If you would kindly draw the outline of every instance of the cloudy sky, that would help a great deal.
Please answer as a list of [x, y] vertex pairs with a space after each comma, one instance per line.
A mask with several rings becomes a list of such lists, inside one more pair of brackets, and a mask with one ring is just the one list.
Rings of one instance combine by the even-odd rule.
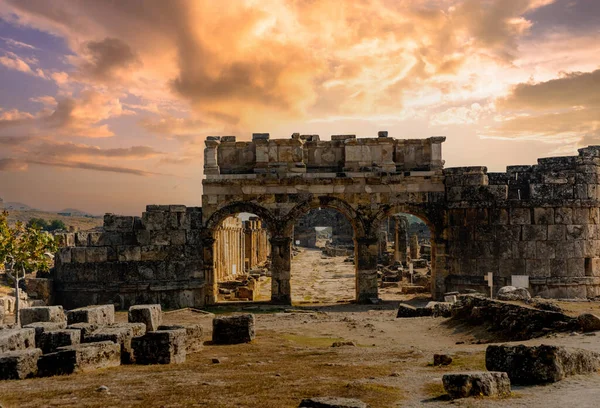
[[293, 132], [327, 135], [349, 133], [365, 138], [385, 129], [395, 138], [417, 138], [441, 135], [449, 137], [442, 148], [446, 166], [487, 165], [490, 171], [503, 171], [506, 165], [534, 163], [538, 157], [576, 154], [577, 147], [600, 143], [600, 0], [359, 0], [355, 1], [283, 0], [168, 1], [0, 0], [0, 196], [6, 201], [20, 201], [45, 210], [72, 207], [97, 213], [139, 214], [148, 203], [177, 203], [200, 206], [203, 144], [206, 135], [234, 135], [248, 140], [253, 132], [269, 132], [273, 138], [288, 138]]

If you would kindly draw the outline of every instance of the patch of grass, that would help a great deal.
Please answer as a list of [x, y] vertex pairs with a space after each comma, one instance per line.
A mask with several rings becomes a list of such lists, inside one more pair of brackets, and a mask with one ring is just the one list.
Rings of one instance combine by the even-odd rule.
[[423, 392], [427, 395], [433, 398], [438, 398], [443, 396], [446, 395], [446, 392], [441, 381], [436, 381], [438, 382], [425, 383], [423, 386]]
[[457, 370], [464, 371], [486, 371], [485, 360], [485, 351], [480, 352], [471, 353], [465, 352], [459, 352], [452, 355], [453, 362], [446, 366], [434, 366], [432, 362], [427, 363], [427, 367], [433, 367], [440, 370], [445, 371], [453, 371]]

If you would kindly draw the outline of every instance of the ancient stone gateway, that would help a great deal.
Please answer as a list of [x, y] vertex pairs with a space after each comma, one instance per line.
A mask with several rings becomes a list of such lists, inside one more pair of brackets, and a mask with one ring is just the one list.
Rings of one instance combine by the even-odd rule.
[[59, 252], [53, 277], [57, 301], [68, 308], [108, 302], [124, 308], [137, 303], [160, 303], [165, 307], [197, 307], [217, 301], [217, 282], [215, 237], [227, 217], [243, 212], [253, 213], [262, 219], [268, 231], [270, 245], [260, 244], [270, 249], [273, 303], [291, 303], [291, 250], [294, 224], [313, 208], [328, 208], [338, 211], [351, 222], [354, 234], [356, 275], [356, 299], [362, 303], [378, 297], [376, 269], [379, 227], [386, 218], [398, 213], [413, 214], [422, 219], [431, 229], [432, 296], [439, 299], [447, 291], [471, 289], [486, 293], [490, 290], [484, 276], [492, 272], [495, 291], [517, 279], [527, 282], [531, 294], [547, 297], [582, 298], [600, 296], [600, 145], [580, 149], [577, 156], [538, 159], [538, 164], [530, 166], [509, 166], [504, 173], [489, 173], [485, 167], [443, 168], [442, 147], [445, 137], [399, 140], [380, 132], [377, 138], [357, 138], [353, 135], [333, 135], [330, 141], [321, 141], [317, 135], [294, 135], [289, 139], [270, 139], [268, 134], [254, 134], [251, 141], [237, 141], [234, 136], [206, 138], [202, 208], [149, 205], [141, 218], [106, 215], [104, 232], [65, 234], [65, 246]]
[[[446, 138], [438, 137], [420, 140], [398, 140], [388, 137], [386, 132], [381, 132], [378, 138], [357, 139], [354, 135], [333, 135], [330, 141], [320, 141], [317, 135], [294, 135], [289, 139], [270, 139], [268, 134], [254, 134], [251, 142], [237, 142], [233, 136], [207, 138], [205, 153], [205, 179], [203, 183], [203, 214], [207, 230], [212, 231], [227, 217], [238, 212], [249, 212], [260, 216], [271, 227], [272, 301], [278, 303], [291, 303], [290, 275], [293, 228], [297, 220], [312, 208], [330, 208], [339, 211], [350, 221], [354, 229], [356, 276], [356, 299], [362, 302], [377, 298], [377, 279], [378, 231], [381, 221], [398, 212], [411, 213], [424, 219], [432, 229], [436, 245], [431, 265], [436, 277], [440, 268], [445, 269], [445, 244], [442, 238], [445, 209], [444, 205], [445, 191], [441, 153], [441, 144]], [[207, 273], [209, 298], [216, 296], [216, 283], [213, 271]], [[438, 294], [444, 293], [445, 287], [433, 289]]]

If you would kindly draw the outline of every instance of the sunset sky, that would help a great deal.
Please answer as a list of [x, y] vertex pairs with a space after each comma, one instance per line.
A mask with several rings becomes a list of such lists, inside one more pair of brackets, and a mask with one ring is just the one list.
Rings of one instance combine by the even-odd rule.
[[252, 132], [269, 132], [272, 138], [287, 138], [294, 132], [318, 134], [325, 140], [332, 134], [355, 134], [359, 137], [376, 136], [377, 130], [387, 130], [393, 138], [422, 138], [437, 135], [448, 136], [442, 148], [446, 166], [487, 165], [490, 171], [503, 171], [508, 164], [533, 164], [538, 157], [576, 154], [577, 148], [600, 143], [600, 0], [370, 0], [358, 1], [278, 0], [166, 1], [0, 0], [0, 198], [50, 210], [72, 207], [96, 213], [140, 214], [147, 203], [201, 205], [204, 138], [208, 135], [238, 135], [238, 139], [249, 140]]

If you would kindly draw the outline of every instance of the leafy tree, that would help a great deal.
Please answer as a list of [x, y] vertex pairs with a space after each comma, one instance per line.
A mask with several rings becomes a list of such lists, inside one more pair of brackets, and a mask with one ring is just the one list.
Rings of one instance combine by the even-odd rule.
[[58, 243], [51, 234], [40, 230], [39, 228], [27, 227], [20, 222], [16, 223], [15, 227], [9, 227], [7, 218], [8, 214], [5, 210], [0, 216], [0, 263], [5, 265], [7, 275], [14, 281], [16, 302], [15, 305], [16, 323], [19, 324], [19, 281], [24, 278], [27, 272], [40, 271], [48, 271], [52, 263], [53, 253], [57, 251], [58, 247]]
[[27, 228], [33, 228], [41, 230], [46, 230], [49, 226], [47, 221], [41, 218], [30, 218], [26, 225]]
[[44, 229], [47, 231], [52, 232], [58, 230], [66, 230], [67, 228], [63, 221], [59, 220], [52, 220], [49, 225]]

